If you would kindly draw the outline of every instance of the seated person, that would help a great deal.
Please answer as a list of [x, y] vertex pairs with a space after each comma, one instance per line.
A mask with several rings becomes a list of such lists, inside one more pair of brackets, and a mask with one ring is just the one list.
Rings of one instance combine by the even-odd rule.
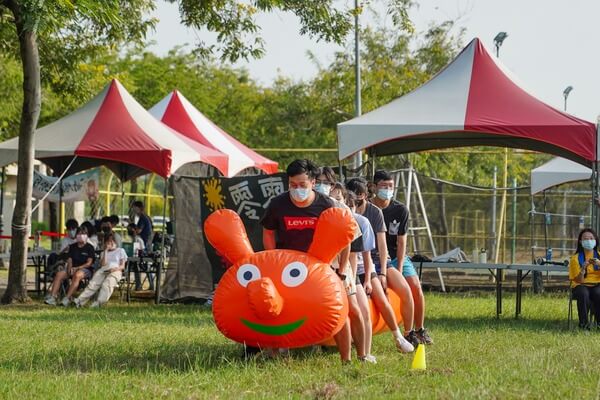
[[593, 304], [596, 321], [600, 321], [600, 257], [598, 249], [598, 237], [594, 230], [586, 228], [579, 233], [577, 244], [577, 250], [570, 259], [569, 264], [569, 277], [571, 284], [573, 298], [577, 300], [577, 306], [579, 322], [579, 327], [583, 329], [590, 329], [590, 325], [588, 317], [591, 306]]
[[108, 302], [112, 294], [114, 289], [118, 284], [122, 277], [122, 273], [124, 270], [127, 259], [124, 249], [117, 247], [116, 241], [112, 232], [104, 235], [103, 251], [100, 260], [100, 267], [94, 274], [88, 285], [78, 298], [73, 301], [78, 308], [88, 303], [86, 302], [97, 293], [96, 298], [89, 307], [99, 307]]
[[[129, 235], [132, 239], [133, 247], [133, 256], [135, 257], [139, 256], [144, 253], [145, 249], [145, 244], [142, 238], [138, 234], [137, 225], [133, 223], [128, 225], [127, 230]], [[137, 262], [131, 267], [134, 273], [135, 291], [142, 290], [142, 283], [140, 273], [140, 271], [144, 269], [141, 262]], [[147, 273], [147, 276], [149, 284], [149, 289], [154, 291], [154, 274], [150, 273]], [[147, 266], [145, 268], [147, 271]]]
[[[107, 236], [109, 234], [113, 234], [114, 239], [117, 244], [117, 247], [122, 248], [122, 240], [121, 236], [117, 233], [113, 231], [114, 226], [111, 221], [111, 217], [106, 216], [101, 219], [101, 233], [102, 237], [100, 241], [102, 243], [104, 243], [104, 236]], [[117, 225], [118, 223], [118, 216], [117, 218]]]
[[61, 303], [65, 306], [68, 306], [72, 300], [72, 296], [78, 288], [82, 279], [91, 279], [93, 272], [93, 264], [95, 256], [95, 252], [93, 246], [88, 243], [88, 234], [87, 230], [84, 226], [80, 226], [77, 231], [76, 239], [76, 243], [69, 246], [67, 263], [65, 268], [60, 269], [57, 273], [50, 288], [50, 292], [45, 299], [45, 304], [56, 305], [56, 300], [63, 282], [70, 278], [71, 282], [66, 294]]
[[86, 221], [81, 224], [81, 226], [85, 227], [88, 233], [88, 243], [89, 243], [93, 246], [95, 250], [97, 250], [99, 245], [98, 237], [96, 233], [97, 231], [95, 227], [91, 222], [87, 221]]
[[53, 274], [55, 270], [59, 267], [59, 263], [65, 263], [68, 257], [67, 254], [70, 245], [76, 242], [76, 234], [79, 223], [74, 219], [67, 220], [65, 225], [67, 234], [61, 241], [59, 249], [59, 253], [51, 253], [48, 257], [47, 263], [48, 267], [47, 274]]

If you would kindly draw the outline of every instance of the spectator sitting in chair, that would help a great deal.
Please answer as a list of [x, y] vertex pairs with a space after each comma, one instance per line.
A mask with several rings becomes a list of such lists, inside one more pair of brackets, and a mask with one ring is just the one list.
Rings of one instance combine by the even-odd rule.
[[144, 206], [143, 202], [139, 201], [135, 201], [132, 206], [133, 212], [137, 215], [138, 219], [136, 226], [136, 233], [141, 237], [147, 249], [151, 247], [151, 238], [153, 229], [152, 222], [149, 216], [145, 214], [144, 210]]
[[124, 249], [118, 247], [113, 233], [104, 234], [103, 250], [100, 261], [100, 267], [94, 274], [88, 285], [78, 298], [73, 301], [78, 308], [86, 304], [89, 299], [98, 293], [96, 298], [90, 305], [91, 308], [99, 307], [108, 302], [115, 288], [121, 280], [127, 258]]
[[117, 220], [116, 224], [113, 223], [115, 219], [107, 216], [102, 218], [100, 228], [101, 226], [101, 231], [102, 239], [99, 243], [104, 243], [104, 239], [107, 235], [112, 234], [117, 245], [120, 249], [122, 246], [122, 240], [121, 236], [117, 233], [112, 230], [118, 224], [118, 217], [115, 216]]
[[592, 304], [594, 310], [596, 322], [600, 321], [600, 257], [598, 249], [598, 236], [594, 230], [586, 228], [579, 233], [576, 252], [574, 253], [569, 262], [569, 278], [571, 282], [572, 294], [573, 298], [577, 300], [577, 306], [579, 321], [579, 327], [583, 329], [590, 329], [590, 325], [588, 317]]
[[60, 243], [60, 249], [59, 253], [53, 253], [48, 256], [47, 264], [48, 266], [47, 274], [50, 275], [58, 268], [60, 263], [65, 263], [68, 257], [67, 252], [70, 245], [76, 242], [76, 234], [79, 223], [74, 219], [67, 220], [65, 225], [67, 233], [67, 236], [62, 239]]
[[62, 305], [67, 306], [71, 303], [73, 294], [79, 287], [80, 282], [84, 279], [91, 279], [93, 272], [93, 265], [95, 254], [93, 246], [88, 243], [88, 234], [87, 230], [84, 226], [80, 226], [77, 231], [76, 239], [76, 243], [69, 246], [67, 263], [65, 268], [59, 269], [54, 279], [50, 288], [50, 293], [45, 299], [45, 303], [51, 305], [57, 305], [56, 300], [62, 285], [64, 281], [70, 278], [71, 282], [66, 294], [61, 303]]
[[95, 250], [99, 248], [99, 246], [98, 235], [96, 234], [97, 230], [96, 231], [95, 225], [88, 221], [84, 221], [81, 225], [81, 226], [86, 228], [88, 233], [88, 243], [92, 245]]

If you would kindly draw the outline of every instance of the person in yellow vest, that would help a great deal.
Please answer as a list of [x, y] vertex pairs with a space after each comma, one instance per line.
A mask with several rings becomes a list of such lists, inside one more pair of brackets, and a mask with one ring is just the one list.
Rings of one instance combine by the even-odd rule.
[[596, 322], [600, 321], [600, 257], [598, 249], [598, 236], [594, 230], [586, 228], [579, 233], [576, 252], [572, 256], [569, 262], [569, 278], [571, 282], [573, 297], [577, 301], [577, 305], [579, 321], [579, 327], [583, 329], [591, 329], [588, 316], [590, 309], [593, 307]]

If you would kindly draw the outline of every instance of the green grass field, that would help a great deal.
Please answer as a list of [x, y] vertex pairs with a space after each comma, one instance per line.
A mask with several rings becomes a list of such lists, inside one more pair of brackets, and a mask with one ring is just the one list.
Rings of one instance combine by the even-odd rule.
[[0, 308], [0, 396], [7, 399], [22, 398], [100, 399], [123, 398], [143, 399], [250, 398], [427, 398], [597, 398], [600, 388], [600, 334], [566, 330], [566, 296], [525, 296], [523, 303], [523, 319], [513, 320], [514, 298], [505, 296], [505, 317], [495, 320], [495, 301], [492, 295], [457, 295], [427, 294], [429, 313], [428, 324], [436, 343], [427, 348], [427, 372], [409, 371], [412, 356], [397, 353], [388, 334], [377, 336], [374, 342], [374, 353], [380, 362], [376, 365], [353, 364], [342, 367], [335, 352], [294, 351], [288, 359], [242, 361], [241, 347], [222, 337], [213, 324], [210, 312], [198, 306], [133, 304], [129, 305], [116, 302], [101, 310], [56, 308], [42, 305], [9, 306]]

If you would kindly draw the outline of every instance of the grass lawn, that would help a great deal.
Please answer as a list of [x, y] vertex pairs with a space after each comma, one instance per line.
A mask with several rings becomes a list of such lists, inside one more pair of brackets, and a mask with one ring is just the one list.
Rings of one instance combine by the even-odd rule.
[[380, 362], [376, 365], [353, 364], [342, 367], [335, 352], [317, 354], [306, 351], [294, 351], [289, 359], [241, 361], [241, 347], [221, 336], [214, 326], [210, 312], [198, 306], [133, 304], [129, 305], [116, 302], [100, 310], [58, 308], [40, 305], [10, 306], [0, 308], [0, 398], [20, 398], [102, 399], [117, 398], [151, 399], [156, 398], [192, 399], [199, 398], [426, 398], [597, 398], [600, 388], [600, 334], [566, 330], [567, 295], [525, 296], [523, 300], [523, 319], [513, 320], [514, 298], [505, 296], [505, 317], [495, 320], [495, 300], [493, 295], [426, 294], [429, 311], [428, 325], [436, 343], [427, 348], [427, 372], [409, 371], [412, 356], [396, 353], [389, 333], [375, 337], [374, 352]]

